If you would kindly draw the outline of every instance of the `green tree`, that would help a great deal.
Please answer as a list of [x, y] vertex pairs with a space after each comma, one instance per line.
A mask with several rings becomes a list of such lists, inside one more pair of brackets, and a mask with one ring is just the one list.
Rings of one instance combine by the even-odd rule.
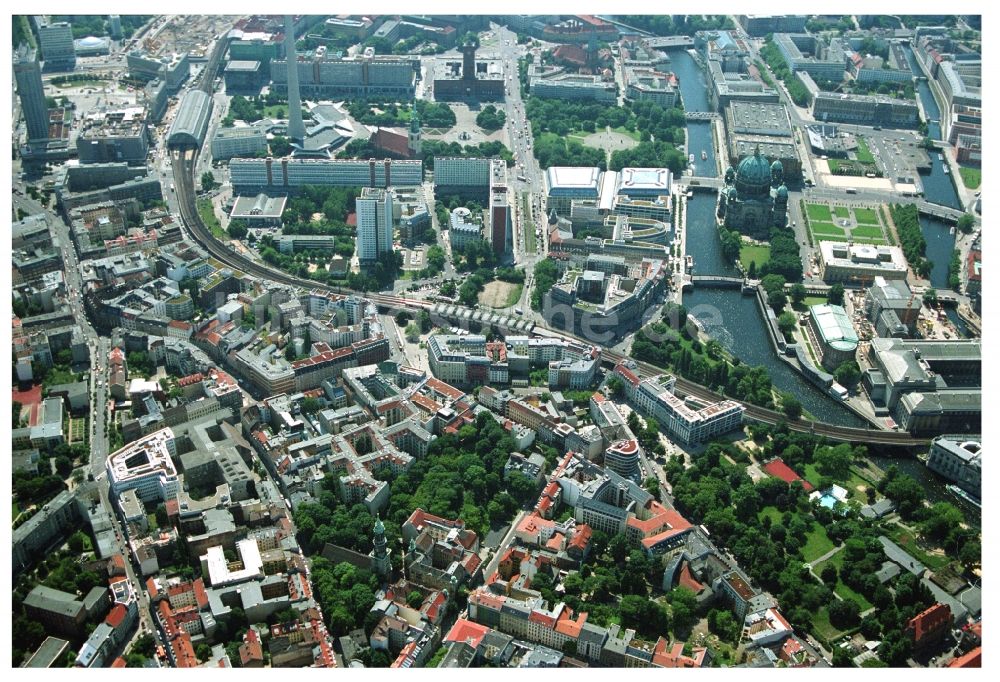
[[274, 135], [270, 141], [269, 146], [272, 157], [283, 157], [287, 156], [291, 153], [292, 149], [291, 143], [287, 137], [278, 135]]
[[787, 311], [780, 313], [777, 321], [780, 330], [788, 339], [794, 331], [797, 324], [797, 319], [794, 313]]
[[922, 300], [925, 305], [933, 306], [937, 305], [938, 299], [936, 289], [930, 288], [924, 292]]
[[79, 554], [83, 551], [87, 538], [85, 534], [81, 531], [77, 531], [66, 540], [70, 550], [74, 553]]
[[205, 662], [211, 657], [212, 653], [211, 647], [207, 644], [203, 642], [197, 645], [195, 652], [199, 662]]
[[789, 419], [798, 420], [802, 414], [802, 405], [791, 393], [784, 393], [782, 396], [782, 410]]
[[323, 403], [317, 398], [309, 397], [302, 400], [301, 405], [301, 409], [304, 414], [313, 414], [319, 411], [323, 407]]
[[860, 621], [860, 610], [856, 602], [851, 599], [843, 599], [841, 600], [834, 600], [828, 607], [828, 611], [830, 622], [833, 626], [842, 629], [848, 629], [857, 625]]
[[421, 310], [418, 314], [417, 321], [420, 327], [421, 333], [428, 333], [434, 326], [429, 313], [425, 310]]
[[230, 222], [227, 228], [227, 232], [232, 239], [242, 239], [246, 237], [248, 233], [248, 228], [245, 221], [237, 219]]
[[155, 514], [156, 522], [159, 528], [166, 528], [169, 522], [168, 514], [166, 508], [164, 504], [159, 504], [156, 508]]
[[975, 225], [975, 219], [973, 215], [969, 213], [965, 213], [959, 217], [957, 224], [958, 230], [965, 234], [968, 234], [972, 232]]
[[843, 284], [838, 282], [832, 286], [828, 292], [827, 299], [828, 303], [832, 305], [843, 305], [845, 290]]
[[218, 186], [218, 184], [215, 179], [213, 175], [210, 171], [206, 171], [201, 175], [200, 179], [202, 190], [207, 192], [211, 190]]
[[675, 628], [685, 630], [693, 626], [697, 620], [696, 609], [697, 611], [697, 601], [695, 593], [686, 587], [678, 587], [671, 591], [668, 596], [671, 607], [671, 620]]
[[628, 555], [629, 549], [628, 542], [624, 534], [618, 533], [612, 537], [609, 543], [608, 549], [611, 556], [616, 563], [622, 564]]
[[419, 339], [420, 329], [415, 323], [411, 323], [405, 327], [405, 334], [406, 338], [409, 342], [414, 343]]
[[835, 446], [824, 446], [816, 450], [814, 459], [817, 469], [822, 475], [830, 477], [838, 481], [843, 481], [850, 477], [850, 469], [854, 459], [854, 454], [850, 444], [844, 443]]
[[790, 289], [790, 295], [792, 302], [796, 305], [802, 304], [807, 295], [806, 287], [800, 283], [794, 283]]
[[861, 374], [860, 369], [856, 361], [852, 360], [848, 360], [837, 367], [833, 374], [836, 381], [843, 386], [854, 386], [861, 378]]
[[56, 457], [54, 462], [57, 473], [64, 478], [71, 474], [73, 467], [73, 463], [71, 459], [64, 455]]

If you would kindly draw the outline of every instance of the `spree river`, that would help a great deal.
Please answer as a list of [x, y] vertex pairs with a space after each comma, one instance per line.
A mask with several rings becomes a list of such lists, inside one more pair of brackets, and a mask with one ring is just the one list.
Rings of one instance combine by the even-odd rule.
[[[693, 58], [686, 50], [671, 50], [669, 54], [671, 61], [671, 68], [679, 79], [679, 87], [685, 111], [692, 112], [710, 112], [705, 75]], [[694, 175], [701, 177], [716, 177], [718, 173], [713, 144], [712, 125], [711, 121], [689, 121], [687, 125], [688, 153], [694, 155]], [[705, 159], [700, 158], [703, 152], [707, 155]]]
[[[779, 358], [769, 338], [756, 297], [745, 297], [738, 290], [697, 288], [683, 296], [683, 302], [691, 314], [700, 321], [705, 332], [720, 342], [727, 351], [747, 364], [765, 366], [776, 389], [793, 394], [809, 412], [823, 421], [846, 426], [866, 426], [867, 422], [809, 382]], [[735, 266], [723, 260], [715, 217], [715, 194], [695, 193], [687, 202], [686, 230], [687, 240], [686, 252], [692, 256], [696, 275], [736, 275]], [[919, 482], [931, 502], [948, 501], [963, 509], [970, 520], [978, 525], [979, 511], [944, 490], [945, 483], [914, 458], [894, 458], [873, 450], [869, 453], [872, 460], [883, 469], [893, 464]], [[671, 67], [678, 75], [683, 101], [686, 111], [709, 111], [709, 105], [704, 74], [687, 51], [670, 51]], [[947, 269], [955, 239], [948, 225], [936, 219], [921, 217], [921, 228], [927, 242], [927, 256], [935, 263], [930, 280], [935, 287], [947, 289]], [[695, 171], [698, 176], [717, 176], [710, 123], [689, 121], [687, 125], [689, 148], [696, 154]], [[932, 172], [923, 178], [927, 200], [958, 208], [960, 203], [950, 176], [945, 174], [936, 152], [931, 152]], [[924, 100], [925, 109], [933, 118], [940, 115], [926, 82], [920, 82], [920, 95]], [[706, 148], [711, 164], [700, 162], [700, 148]], [[931, 136], [940, 138], [940, 126], [931, 125]], [[949, 311], [949, 317], [955, 319], [954, 311]]]

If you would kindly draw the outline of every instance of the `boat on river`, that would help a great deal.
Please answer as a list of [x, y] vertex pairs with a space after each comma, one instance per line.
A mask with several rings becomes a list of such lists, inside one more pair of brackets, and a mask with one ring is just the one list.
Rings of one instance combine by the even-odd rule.
[[948, 492], [973, 505], [977, 508], [981, 509], [981, 502], [977, 499], [956, 485], [950, 484], [945, 487]]

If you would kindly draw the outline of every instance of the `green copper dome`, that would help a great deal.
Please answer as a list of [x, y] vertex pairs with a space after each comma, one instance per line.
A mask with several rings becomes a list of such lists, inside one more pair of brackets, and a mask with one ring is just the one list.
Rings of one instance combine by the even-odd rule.
[[777, 192], [777, 196], [782, 199], [787, 200], [788, 196], [788, 188], [783, 184], [778, 187]]
[[750, 195], [760, 195], [769, 193], [771, 182], [771, 167], [765, 156], [761, 156], [758, 149], [754, 154], [743, 159], [738, 165], [736, 176], [736, 187], [741, 196]]

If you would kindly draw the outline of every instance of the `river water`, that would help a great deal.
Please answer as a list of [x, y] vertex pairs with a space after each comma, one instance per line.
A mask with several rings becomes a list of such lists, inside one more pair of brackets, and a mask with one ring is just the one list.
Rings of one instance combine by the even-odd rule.
[[[671, 61], [670, 67], [678, 77], [681, 96], [685, 110], [689, 112], [705, 112], [710, 111], [707, 93], [707, 85], [704, 73], [689, 53], [685, 50], [670, 50], [669, 54]], [[701, 177], [716, 177], [718, 173], [712, 134], [712, 123], [708, 121], [689, 121], [687, 125], [688, 153], [694, 155], [694, 175]], [[702, 159], [701, 154], [704, 150], [706, 158]]]
[[[938, 289], [948, 289], [948, 267], [956, 239], [950, 225], [932, 217], [920, 216], [921, 230], [927, 244], [926, 255], [934, 265], [930, 278], [931, 284]], [[954, 183], [959, 181], [943, 171], [945, 165], [939, 157], [940, 152], [930, 149], [931, 173], [922, 177], [925, 198], [929, 201], [953, 208], [961, 208], [961, 202]], [[928, 136], [937, 140], [941, 140], [940, 109], [937, 103], [912, 50], [908, 45], [903, 48], [912, 71], [918, 78], [917, 91], [928, 119]], [[948, 308], [947, 314], [962, 336], [968, 336], [968, 330], [953, 308]]]
[[[697, 288], [683, 297], [684, 306], [701, 322], [707, 334], [715, 338], [732, 354], [748, 364], [765, 366], [776, 389], [794, 394], [808, 412], [827, 422], [848, 426], [865, 426], [867, 422], [827, 395], [778, 358], [764, 325], [762, 314], [754, 297], [744, 297], [738, 290]], [[714, 194], [696, 193], [687, 202], [687, 253], [693, 257], [695, 275], [736, 275], [735, 267], [723, 259], [714, 215], [716, 198]], [[978, 524], [979, 513], [975, 508], [945, 491], [946, 482], [934, 475], [917, 459], [889, 457], [873, 448], [870, 455], [875, 464], [884, 469], [893, 464], [919, 482], [931, 502], [948, 501], [963, 509], [970, 520]], [[678, 76], [685, 109], [689, 111], [708, 111], [709, 107], [704, 75], [687, 51], [670, 51], [671, 67]], [[927, 242], [927, 256], [936, 264], [930, 278], [934, 287], [947, 288], [947, 269], [954, 241], [948, 225], [936, 219], [921, 217], [921, 228]], [[960, 204], [950, 177], [944, 173], [935, 151], [931, 156], [933, 168], [931, 174], [923, 178], [928, 200], [955, 207]], [[712, 154], [711, 131], [707, 122], [689, 122], [687, 128], [691, 150], [697, 150], [701, 144]], [[921, 83], [920, 92], [928, 113], [935, 118], [940, 116], [926, 83]], [[705, 177], [717, 175], [713, 160], [711, 170], [700, 162], [700, 150], [696, 155], [696, 173]], [[940, 137], [940, 126], [931, 125], [931, 136]], [[957, 317], [952, 309], [948, 315], [954, 322]]]

